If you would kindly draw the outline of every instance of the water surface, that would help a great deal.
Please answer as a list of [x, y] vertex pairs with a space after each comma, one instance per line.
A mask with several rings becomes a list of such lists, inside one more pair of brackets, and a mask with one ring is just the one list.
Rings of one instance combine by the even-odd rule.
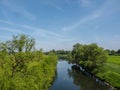
[[95, 79], [89, 77], [83, 74], [82, 72], [74, 70], [70, 67], [72, 67], [72, 64], [68, 64], [68, 62], [66, 61], [64, 61], [60, 60], [62, 61], [58, 61], [57, 68], [57, 73], [54, 81], [52, 86], [51, 86], [49, 90], [112, 90], [111, 88], [103, 84], [97, 83]]

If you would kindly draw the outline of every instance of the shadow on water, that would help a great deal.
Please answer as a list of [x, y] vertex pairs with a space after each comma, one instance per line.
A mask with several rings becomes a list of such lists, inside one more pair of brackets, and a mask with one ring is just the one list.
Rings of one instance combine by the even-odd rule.
[[53, 83], [49, 90], [112, 90], [111, 87], [107, 86], [103, 83], [102, 82], [98, 82], [98, 80], [89, 76], [80, 70], [81, 69], [76, 66], [72, 64], [70, 64], [66, 61], [60, 61], [62, 60], [58, 61], [57, 69], [56, 78], [55, 78]]
[[99, 83], [98, 84], [98, 79], [92, 78], [91, 79], [91, 75], [88, 74], [90, 73], [82, 72], [80, 69], [80, 68], [75, 65], [71, 66], [71, 69], [68, 69], [68, 73], [69, 77], [72, 77], [73, 79], [73, 84], [74, 84], [79, 87], [79, 90], [112, 90], [110, 87], [106, 86], [103, 82]]

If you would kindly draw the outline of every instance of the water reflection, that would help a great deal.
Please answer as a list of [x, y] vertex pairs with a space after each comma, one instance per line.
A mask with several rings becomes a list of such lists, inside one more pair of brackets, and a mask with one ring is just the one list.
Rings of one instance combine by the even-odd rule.
[[99, 83], [96, 82], [96, 80], [85, 75], [83, 74], [85, 73], [81, 72], [80, 71], [73, 68], [72, 69], [73, 65], [72, 64], [68, 64], [68, 62], [66, 61], [58, 61], [57, 70], [56, 76], [55, 80], [53, 84], [50, 88], [49, 90], [111, 90], [110, 87], [107, 86], [103, 84], [103, 85]]
[[70, 78], [71, 76], [73, 80], [73, 84], [77, 85], [79, 88], [79, 90], [109, 90], [109, 87], [105, 86], [104, 84], [102, 85], [98, 83], [96, 83], [96, 80], [92, 78], [85, 76], [86, 75], [82, 72], [80, 72], [80, 71], [73, 68], [69, 69], [68, 70], [68, 74]]

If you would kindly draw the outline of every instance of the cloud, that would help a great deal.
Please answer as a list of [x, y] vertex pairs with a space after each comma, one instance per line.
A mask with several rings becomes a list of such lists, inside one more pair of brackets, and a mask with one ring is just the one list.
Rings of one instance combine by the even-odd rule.
[[[3, 35], [0, 35], [0, 39], [4, 41], [8, 40], [12, 38], [11, 35], [12, 34], [17, 34], [15, 33], [19, 34], [22, 33], [28, 35], [29, 35], [34, 38], [36, 39], [36, 47], [37, 49], [41, 48], [45, 48], [46, 52], [47, 50], [51, 50], [52, 48], [59, 49], [63, 49], [63, 47], [61, 47], [61, 45], [66, 47], [67, 48], [69, 48], [69, 46], [66, 46], [64, 45], [68, 45], [69, 42], [70, 44], [74, 42], [74, 38], [72, 37], [73, 38], [60, 34], [62, 33], [51, 32], [53, 31], [43, 29], [43, 28], [34, 27], [29, 25], [19, 24], [15, 24], [17, 23], [1, 20], [0, 21], [0, 25], [1, 23], [6, 25], [4, 26], [6, 27], [1, 27], [0, 29], [1, 33], [2, 31], [7, 32]], [[15, 28], [12, 27], [14, 26]], [[49, 48], [48, 46], [49, 44]]]
[[5, 30], [11, 32], [24, 33], [29, 34], [36, 37], [37, 35], [37, 37], [41, 37], [51, 39], [49, 38], [55, 39], [59, 39], [59, 40], [67, 38], [57, 33], [47, 30], [43, 29], [44, 28], [39, 28], [28, 25], [20, 24], [18, 24], [11, 22], [3, 20], [0, 20], [0, 23], [2, 23], [10, 25], [18, 28], [23, 28], [21, 29], [16, 29], [8, 27], [4, 27], [0, 28], [1, 30]]
[[89, 0], [79, 0], [80, 5], [83, 7], [87, 7], [91, 5], [91, 1]]
[[[15, 1], [6, 0], [2, 0], [1, 2], [4, 7], [13, 12], [15, 12], [25, 17], [26, 18], [30, 19], [31, 20], [35, 20], [36, 18], [36, 16], [28, 11], [22, 6], [19, 5], [15, 3]], [[6, 10], [6, 12], [7, 12], [7, 11]]]
[[58, 10], [63, 12], [64, 10], [59, 6], [55, 5], [54, 7]]
[[0, 43], [2, 41], [3, 42], [10, 39], [12, 38], [8, 35], [7, 36], [3, 35], [0, 35]]
[[102, 46], [106, 49], [111, 49], [118, 50], [120, 45], [119, 39], [120, 37], [119, 35], [113, 35], [110, 37], [105, 37], [97, 35], [94, 37], [96, 38], [96, 42], [101, 46]]
[[63, 36], [51, 31], [40, 28], [34, 27], [27, 25], [22, 25], [22, 27], [28, 29], [28, 30], [32, 30], [33, 32], [34, 33], [30, 33], [35, 36], [40, 36], [41, 34], [42, 37], [49, 38], [55, 38], [53, 39], [58, 38], [62, 38]]
[[91, 15], [83, 18], [81, 19], [79, 19], [81, 20], [76, 23], [69, 26], [65, 27], [62, 28], [63, 31], [67, 31], [72, 30], [76, 28], [85, 23], [98, 18], [102, 15], [101, 14], [95, 13]]
[[0, 27], [0, 31], [4, 31], [16, 33], [25, 33], [21, 30], [10, 28], [4, 27]]
[[54, 8], [59, 11], [63, 12], [64, 11], [62, 7], [60, 5], [53, 1], [54, 2], [49, 1], [45, 2], [50, 6]]
[[91, 6], [93, 2], [93, 0], [65, 0], [66, 4], [68, 4], [69, 5], [74, 3], [80, 6], [81, 7], [85, 8], [86, 7], [91, 7]]
[[8, 21], [4, 20], [0, 20], [0, 22], [5, 24], [12, 25], [23, 26], [19, 24], [18, 24]]
[[[90, 23], [88, 22], [92, 21], [108, 16], [112, 14], [110, 13], [118, 12], [116, 11], [120, 9], [116, 6], [118, 6], [117, 2], [118, 4], [117, 0], [106, 0], [106, 2], [104, 2], [104, 4], [99, 8], [95, 10], [89, 15], [87, 15], [87, 16], [82, 18], [77, 22], [75, 22], [75, 23], [68, 26], [62, 28], [63, 31], [69, 31], [79, 27], [84, 24], [86, 23]], [[86, 1], [88, 0], [84, 0]]]
[[4, 10], [6, 9], [0, 8], [1, 12], [6, 19], [9, 20], [10, 19], [8, 13]]

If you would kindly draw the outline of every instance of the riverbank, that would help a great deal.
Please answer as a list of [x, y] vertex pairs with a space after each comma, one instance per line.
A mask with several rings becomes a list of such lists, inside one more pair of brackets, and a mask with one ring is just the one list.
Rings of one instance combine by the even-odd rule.
[[84, 72], [84, 74], [95, 79], [96, 79], [97, 82], [104, 83], [104, 84], [109, 86], [113, 89], [117, 89], [120, 90], [120, 68], [119, 70], [120, 66], [120, 56], [109, 56], [107, 61], [105, 65], [103, 66], [105, 67], [101, 67], [101, 69], [96, 75], [92, 73], [88, 70], [87, 70], [80, 66], [80, 71]]
[[99, 77], [102, 79], [103, 79], [112, 86], [116, 88], [119, 88], [120, 90], [120, 56], [109, 56], [107, 61], [104, 67], [101, 68], [101, 71], [96, 75]]
[[[99, 77], [99, 81], [102, 81], [107, 85], [113, 88], [120, 89], [120, 56], [108, 56], [108, 58], [104, 66], [100, 68], [99, 72], [95, 75], [93, 75]], [[90, 71], [89, 72], [90, 74]]]
[[98, 76], [87, 69], [85, 69], [85, 68], [81, 66], [74, 65], [73, 64], [72, 69], [82, 72], [84, 75], [93, 79], [98, 83], [102, 85], [104, 85], [108, 86], [113, 90], [115, 90], [119, 88], [115, 88], [107, 82], [106, 83], [105, 79], [103, 79]]
[[[112, 87], [113, 89], [113, 87], [119, 89], [120, 89], [120, 68], [119, 70], [120, 66], [120, 56], [108, 56], [108, 58], [103, 68], [102, 66], [100, 71], [99, 69], [99, 72], [95, 75], [101, 79], [101, 81], [104, 81], [106, 85], [108, 85]], [[67, 55], [59, 55], [59, 58], [61, 58], [61, 57], [65, 59], [67, 58]]]

